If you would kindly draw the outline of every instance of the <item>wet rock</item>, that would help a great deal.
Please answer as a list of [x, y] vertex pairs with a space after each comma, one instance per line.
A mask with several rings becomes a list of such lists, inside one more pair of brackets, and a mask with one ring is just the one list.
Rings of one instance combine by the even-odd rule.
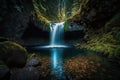
[[25, 66], [27, 59], [27, 53], [26, 49], [19, 45], [19, 44], [9, 41], [4, 41], [6, 42], [1, 42], [0, 45], [0, 60], [4, 61], [5, 63], [6, 64], [10, 67], [21, 67]]
[[6, 80], [4, 79], [8, 80], [10, 73], [9, 72], [9, 68], [5, 65], [0, 65], [0, 80]]
[[81, 31], [85, 30], [85, 27], [84, 26], [71, 21], [70, 22], [68, 25], [69, 25], [67, 31]]
[[39, 72], [36, 68], [32, 67], [26, 67], [22, 69], [19, 69], [11, 71], [11, 75], [10, 80], [39, 80]]
[[41, 64], [39, 60], [36, 58], [35, 57], [31, 58], [27, 63], [26, 66], [32, 66], [37, 67], [35, 66], [40, 66]]

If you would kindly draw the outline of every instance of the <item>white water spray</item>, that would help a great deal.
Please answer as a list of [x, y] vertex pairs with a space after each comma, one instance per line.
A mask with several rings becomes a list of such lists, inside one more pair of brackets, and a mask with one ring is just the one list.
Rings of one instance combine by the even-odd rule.
[[49, 45], [45, 46], [38, 47], [41, 48], [45, 48], [50, 49], [51, 53], [51, 63], [52, 71], [54, 72], [53, 77], [53, 79], [51, 80], [66, 80], [65, 77], [64, 73], [65, 73], [64, 69], [63, 68], [63, 61], [62, 56], [63, 52], [63, 48], [67, 48], [69, 47], [64, 44], [64, 38], [63, 40], [64, 34], [64, 22], [57, 23], [51, 22], [50, 25], [50, 40]]
[[51, 34], [50, 35], [51, 41], [50, 45], [54, 46], [55, 44], [55, 46], [58, 45], [62, 45], [63, 44], [63, 40], [62, 36], [63, 38], [64, 26], [64, 22], [60, 22], [62, 23], [50, 23]]
[[64, 36], [64, 22], [57, 23], [51, 22], [50, 25], [50, 41], [49, 45], [45, 46], [42, 46], [42, 48], [66, 48], [69, 46], [64, 45], [63, 34]]
[[57, 80], [64, 80], [65, 79], [63, 66], [62, 57], [63, 49], [62, 48], [68, 47], [64, 45], [63, 35], [64, 33], [64, 22], [58, 23], [53, 23], [53, 21], [50, 25], [50, 31], [51, 29], [50, 36], [50, 43], [49, 47], [52, 47], [51, 52], [51, 59], [52, 69], [54, 72], [54, 79], [52, 80], [56, 79], [55, 80], [59, 79]]

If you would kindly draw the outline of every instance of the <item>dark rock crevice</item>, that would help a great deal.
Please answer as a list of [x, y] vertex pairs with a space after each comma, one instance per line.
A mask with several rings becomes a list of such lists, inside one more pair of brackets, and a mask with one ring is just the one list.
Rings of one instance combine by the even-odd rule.
[[104, 26], [106, 22], [110, 20], [116, 13], [120, 12], [119, 8], [120, 10], [119, 0], [104, 0], [106, 1], [100, 0], [90, 0], [87, 4], [85, 8], [83, 8], [80, 14], [75, 16], [73, 20], [79, 23], [84, 24], [87, 26], [85, 27], [96, 29], [96, 30], [99, 29]]
[[3, 6], [0, 8], [1, 12], [0, 14], [2, 19], [0, 22], [0, 24], [2, 27], [0, 28], [1, 30], [0, 34], [1, 36], [12, 37], [19, 38], [23, 35], [22, 34], [26, 28], [28, 24], [29, 18], [31, 14], [32, 8], [33, 10], [32, 5], [32, 1], [28, 0], [30, 1], [26, 0], [25, 1], [23, 0], [16, 0], [18, 1], [14, 0], [8, 0], [10, 1], [6, 0], [1, 0], [0, 3], [0, 4], [4, 4], [0, 6]]

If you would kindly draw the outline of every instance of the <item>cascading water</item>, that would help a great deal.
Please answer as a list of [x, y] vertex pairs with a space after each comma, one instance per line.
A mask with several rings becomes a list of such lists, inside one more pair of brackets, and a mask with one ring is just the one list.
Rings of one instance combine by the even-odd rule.
[[50, 41], [49, 45], [45, 46], [42, 46], [42, 48], [65, 48], [69, 46], [64, 45], [63, 35], [64, 33], [64, 22], [57, 23], [51, 22], [50, 25]]
[[[65, 80], [63, 65], [62, 58], [63, 48], [66, 48], [69, 47], [64, 44], [63, 36], [64, 30], [64, 22], [61, 21], [68, 21], [66, 20], [71, 19], [81, 11], [84, 6], [82, 3], [86, 4], [89, 1], [87, 0], [54, 0], [56, 1], [52, 0], [43, 0], [37, 1], [39, 0], [33, 0], [33, 5], [35, 9], [36, 14], [38, 18], [39, 19], [43, 22], [48, 23], [50, 23], [50, 40], [49, 45], [45, 46], [40, 46], [35, 48], [45, 48], [50, 49], [51, 53], [51, 64], [54, 76], [54, 79], [51, 80]], [[50, 21], [54, 21], [59, 22], [61, 23], [55, 23]], [[46, 4], [47, 2], [47, 6]], [[80, 5], [81, 4], [83, 5]], [[51, 11], [52, 10], [54, 11]]]
[[63, 65], [62, 61], [62, 57], [63, 49], [61, 48], [66, 47], [64, 44], [63, 38], [64, 26], [64, 22], [58, 23], [53, 23], [53, 21], [50, 25], [51, 32], [50, 35], [50, 43], [49, 47], [52, 47], [51, 52], [51, 58], [52, 62], [51, 60], [52, 67], [52, 71], [53, 69], [54, 75], [53, 80], [58, 80], [56, 79], [60, 80], [64, 80], [65, 79]]
[[50, 46], [48, 47], [66, 47], [64, 44], [63, 38], [64, 26], [64, 22], [58, 23], [53, 23], [53, 21], [50, 25], [51, 32], [50, 33]]
[[[64, 30], [64, 22], [57, 23], [51, 22], [50, 25], [50, 41], [49, 45], [45, 46], [42, 46], [42, 48], [50, 48], [51, 52], [51, 63], [53, 74], [53, 79], [51, 80], [66, 80], [65, 74], [64, 73], [63, 64], [62, 60], [64, 60], [62, 58], [63, 48], [69, 47], [65, 45], [64, 44], [63, 36]], [[63, 0], [59, 0], [59, 8], [58, 13], [59, 11], [59, 16], [61, 16], [61, 18], [59, 19], [63, 20], [65, 16], [65, 13], [63, 13], [65, 8], [64, 9], [65, 5], [65, 1]]]
[[64, 22], [58, 23], [53, 23], [53, 21], [50, 25], [51, 32], [50, 36], [51, 40], [50, 41], [50, 45], [56, 46], [54, 45], [59, 45], [63, 44], [63, 40], [62, 37], [64, 29]]
[[51, 53], [51, 63], [52, 71], [54, 72], [53, 75], [54, 76], [52, 80], [66, 80], [65, 77], [64, 73], [63, 64], [62, 60], [64, 60], [62, 58], [63, 48], [66, 48], [69, 47], [64, 44], [63, 36], [64, 32], [64, 22], [57, 23], [51, 22], [50, 25], [50, 41], [49, 45], [40, 47], [42, 48], [46, 48], [50, 49]]

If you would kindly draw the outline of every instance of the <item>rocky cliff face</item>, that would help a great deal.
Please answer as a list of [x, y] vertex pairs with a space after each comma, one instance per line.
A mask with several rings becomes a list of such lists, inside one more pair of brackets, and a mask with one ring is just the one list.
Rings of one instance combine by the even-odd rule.
[[0, 0], [0, 27], [1, 25], [0, 30], [1, 30], [0, 33], [1, 36], [10, 37], [14, 37], [18, 38], [22, 35], [28, 24], [32, 9], [32, 1], [30, 0]]
[[50, 23], [52, 21], [58, 22], [62, 22], [68, 20], [68, 19], [73, 17], [74, 15], [79, 14], [79, 13], [81, 10], [86, 4], [89, 0], [33, 0], [34, 10], [35, 8], [35, 14], [36, 12], [38, 19], [39, 17], [41, 21], [46, 23]]
[[[11, 37], [20, 38], [23, 34], [26, 28], [30, 26], [27, 24], [32, 22], [35, 26], [40, 27], [43, 25], [40, 21], [39, 21], [43, 18], [38, 16], [39, 13], [36, 11], [38, 11], [35, 7], [34, 1], [37, 1], [35, 0], [0, 0], [0, 32], [0, 36]], [[69, 13], [70, 12], [76, 12], [78, 13], [74, 15], [72, 14], [72, 17], [69, 19], [76, 23], [80, 25], [85, 27], [86, 29], [86, 31], [91, 31], [91, 28], [93, 31], [91, 32], [93, 32], [100, 29], [102, 27], [104, 27], [105, 23], [109, 21], [114, 15], [120, 12], [119, 8], [120, 10], [119, 0], [83, 0], [78, 0], [74, 1], [74, 4], [72, 4], [73, 0], [67, 0], [65, 1], [70, 4], [66, 4], [67, 6], [67, 16], [72, 13]], [[49, 1], [45, 0], [39, 0], [35, 3], [40, 4], [42, 4], [37, 7], [41, 7], [39, 9], [40, 12], [43, 11], [42, 9], [46, 8], [46, 10], [48, 9], [48, 10], [48, 11], [43, 12], [44, 15], [48, 15], [48, 16], [53, 13], [54, 11], [51, 10], [55, 8], [50, 7], [47, 8], [46, 5], [49, 6], [50, 6], [49, 3], [50, 5]], [[50, 3], [55, 6], [56, 6], [55, 3]], [[77, 12], [76, 9], [78, 9], [81, 9]], [[54, 15], [52, 15], [49, 17], [54, 17]], [[48, 4], [45, 4], [47, 1]], [[76, 5], [80, 4], [79, 6]], [[51, 9], [49, 11], [49, 8]], [[50, 12], [51, 11], [52, 11], [52, 13]], [[74, 7], [76, 6], [76, 8]], [[37, 19], [39, 18], [39, 20]], [[79, 7], [81, 8], [78, 8]], [[74, 9], [75, 8], [75, 11]], [[48, 12], [50, 13], [47, 13]]]
[[86, 43], [85, 47], [83, 48], [101, 53], [102, 53], [110, 57], [113, 57], [120, 56], [119, 52], [120, 50], [120, 44], [119, 40], [120, 34], [120, 7], [119, 0], [89, 0], [89, 1], [86, 5], [86, 7], [82, 9], [81, 13], [78, 15], [77, 15], [73, 18], [74, 22], [78, 23], [85, 26], [86, 28], [84, 39]]
[[120, 7], [119, 0], [89, 0], [85, 7], [83, 8], [82, 9], [80, 13], [81, 14], [75, 15], [76, 16], [72, 19], [75, 21], [82, 24], [83, 25], [89, 27], [87, 28], [99, 29], [103, 26], [104, 26], [106, 22], [110, 20], [113, 16], [120, 12]]

